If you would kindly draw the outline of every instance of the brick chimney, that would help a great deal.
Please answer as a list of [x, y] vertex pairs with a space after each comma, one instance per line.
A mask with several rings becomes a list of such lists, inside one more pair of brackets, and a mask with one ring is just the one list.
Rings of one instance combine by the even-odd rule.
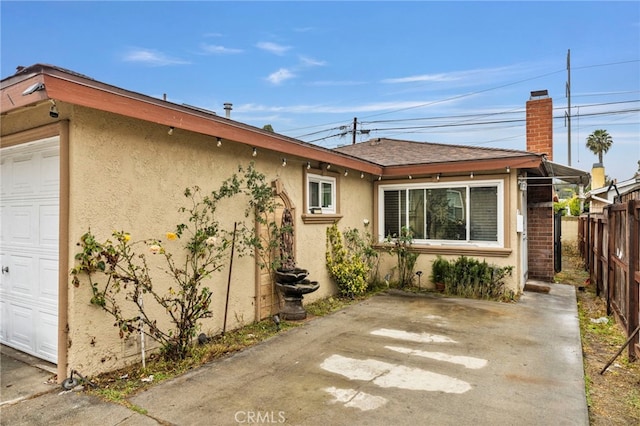
[[530, 99], [526, 104], [526, 151], [541, 154], [546, 154], [547, 160], [553, 161], [553, 112], [552, 100], [548, 95], [548, 90], [540, 90], [538, 91], [532, 91]]
[[[528, 251], [528, 278], [549, 282], [553, 282], [554, 276], [554, 228], [553, 189], [551, 185], [530, 186], [527, 190], [527, 219]], [[531, 98], [526, 104], [526, 151], [546, 155], [548, 161], [552, 161], [553, 147], [552, 100], [548, 95], [547, 90], [531, 91]]]

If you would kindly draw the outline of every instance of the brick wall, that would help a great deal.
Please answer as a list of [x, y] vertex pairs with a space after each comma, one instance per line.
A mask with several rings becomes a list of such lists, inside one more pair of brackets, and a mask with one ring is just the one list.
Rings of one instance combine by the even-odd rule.
[[[530, 185], [528, 188], [527, 223], [528, 249], [528, 278], [552, 282], [554, 277], [554, 245], [553, 194], [551, 186], [536, 186]], [[553, 158], [553, 110], [552, 99], [546, 95], [546, 91], [542, 96], [533, 98], [534, 93], [532, 91], [532, 97], [526, 104], [526, 150], [533, 153], [544, 154], [550, 162]]]
[[528, 243], [528, 270], [529, 278], [549, 282], [553, 282], [554, 276], [554, 230], [552, 192], [552, 186], [547, 186], [529, 187], [528, 192], [528, 207], [527, 211], [528, 225], [527, 229]]
[[545, 208], [535, 206], [528, 208], [528, 219], [529, 223], [528, 230], [529, 278], [549, 282], [553, 282], [554, 276], [553, 211], [553, 207]]
[[553, 161], [553, 130], [552, 99], [548, 97], [535, 99], [527, 101], [526, 106], [526, 151], [541, 154], [546, 154], [548, 161]]

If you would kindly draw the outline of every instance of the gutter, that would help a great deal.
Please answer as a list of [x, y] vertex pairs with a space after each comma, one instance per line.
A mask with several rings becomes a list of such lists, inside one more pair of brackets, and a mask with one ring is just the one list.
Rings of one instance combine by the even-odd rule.
[[53, 100], [67, 103], [125, 116], [165, 126], [229, 140], [255, 148], [300, 157], [304, 163], [308, 160], [340, 167], [345, 170], [353, 170], [380, 177], [384, 172], [383, 167], [369, 161], [258, 128], [191, 107], [176, 104], [100, 82], [80, 74], [50, 66], [38, 64], [21, 70], [15, 75], [0, 81], [0, 113], [4, 115]]
[[602, 198], [592, 195], [588, 195], [584, 198], [586, 198], [586, 200], [594, 200], [610, 205], [614, 204], [612, 201]]

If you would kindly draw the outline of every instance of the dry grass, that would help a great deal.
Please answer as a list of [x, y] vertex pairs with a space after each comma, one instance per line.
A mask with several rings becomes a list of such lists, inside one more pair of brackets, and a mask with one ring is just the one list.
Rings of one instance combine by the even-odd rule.
[[[588, 273], [584, 270], [582, 261], [575, 247], [563, 247], [563, 271], [555, 276], [557, 282], [574, 285], [579, 289], [577, 293], [585, 371], [585, 385], [591, 425], [640, 425], [640, 360], [629, 362], [626, 349], [603, 374], [600, 374], [605, 365], [614, 357], [626, 340], [625, 333], [613, 317], [607, 317], [605, 301], [595, 295], [595, 286], [587, 284]], [[591, 321], [606, 317], [607, 322], [599, 323]]]
[[[109, 401], [119, 403], [137, 411], [137, 407], [133, 406], [128, 402], [127, 398], [142, 390], [161, 382], [175, 377], [209, 362], [243, 350], [300, 325], [305, 322], [295, 322], [281, 321], [279, 329], [270, 318], [256, 323], [250, 324], [236, 330], [214, 336], [205, 344], [194, 346], [186, 359], [179, 361], [166, 361], [156, 354], [150, 356], [144, 368], [139, 362], [125, 368], [100, 375], [90, 380], [96, 387], [88, 387], [88, 391]], [[325, 315], [343, 308], [363, 298], [351, 299], [337, 297], [330, 297], [319, 301], [305, 307], [309, 314], [308, 320]]]

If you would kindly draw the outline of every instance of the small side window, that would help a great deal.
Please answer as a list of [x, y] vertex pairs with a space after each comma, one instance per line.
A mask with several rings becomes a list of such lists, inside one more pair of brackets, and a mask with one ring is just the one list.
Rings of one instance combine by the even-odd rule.
[[312, 174], [307, 174], [307, 213], [313, 214], [315, 213], [332, 214], [336, 214], [336, 179], [332, 177]]

